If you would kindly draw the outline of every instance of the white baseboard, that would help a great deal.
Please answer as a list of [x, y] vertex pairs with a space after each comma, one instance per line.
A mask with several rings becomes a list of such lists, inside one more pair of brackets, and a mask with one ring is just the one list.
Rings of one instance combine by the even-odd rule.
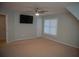
[[[56, 42], [69, 46], [76, 48], [79, 48], [79, 46], [75, 45], [67, 44], [69, 43], [61, 42], [62, 41], [52, 39], [51, 37], [42, 36], [40, 37], [44, 38], [55, 41]], [[26, 40], [31, 39], [40, 38], [38, 37], [33, 37], [27, 38], [28, 37], [24, 38], [21, 38], [9, 41], [7, 42], [10, 43], [16, 41], [23, 40], [25, 40], [28, 39]]]
[[10, 43], [15, 42], [16, 41], [23, 40], [34, 39], [38, 37], [34, 37], [26, 38], [28, 37], [24, 38], [20, 38], [9, 41], [7, 42]]
[[77, 48], [79, 48], [79, 46], [75, 45], [72, 45], [64, 42], [58, 41], [60, 40], [55, 40], [49, 37], [44, 36], [43, 38], [48, 38], [46, 39], [52, 40], [59, 43], [72, 47]]

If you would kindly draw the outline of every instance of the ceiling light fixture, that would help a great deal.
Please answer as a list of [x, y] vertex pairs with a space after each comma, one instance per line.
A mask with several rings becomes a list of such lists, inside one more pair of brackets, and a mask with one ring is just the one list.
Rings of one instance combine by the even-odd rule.
[[39, 16], [39, 13], [37, 12], [34, 14], [37, 16]]

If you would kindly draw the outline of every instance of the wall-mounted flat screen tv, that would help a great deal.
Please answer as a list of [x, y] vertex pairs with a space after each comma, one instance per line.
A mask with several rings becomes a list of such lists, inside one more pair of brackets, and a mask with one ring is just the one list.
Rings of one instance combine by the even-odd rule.
[[33, 24], [33, 16], [27, 15], [22, 15], [21, 13], [20, 18], [20, 23], [31, 24]]

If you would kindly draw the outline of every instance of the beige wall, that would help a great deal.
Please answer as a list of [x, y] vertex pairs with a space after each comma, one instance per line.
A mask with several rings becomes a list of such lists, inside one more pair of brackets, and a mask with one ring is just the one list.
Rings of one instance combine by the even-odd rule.
[[20, 13], [16, 13], [15, 25], [14, 23], [15, 27], [15, 38], [16, 40], [29, 39], [37, 37], [36, 36], [36, 30], [37, 32], [36, 27], [36, 20], [34, 16], [33, 23], [34, 24], [20, 24], [19, 21], [20, 18], [19, 17]]
[[41, 37], [42, 35], [42, 16], [36, 16], [37, 21], [36, 22], [36, 31], [37, 29], [36, 33], [37, 37]]
[[7, 36], [6, 34], [7, 38], [6, 36], [7, 39], [7, 42], [11, 41], [15, 39], [14, 34], [15, 33], [14, 30], [14, 17], [15, 19], [14, 15], [15, 17], [14, 11], [8, 10], [9, 9], [0, 8], [0, 12], [1, 14], [5, 14], [7, 16], [6, 19], [7, 17], [6, 22]]
[[67, 12], [68, 13], [64, 13], [60, 16], [58, 28], [58, 36], [57, 40], [68, 44], [69, 45], [77, 47], [79, 47], [79, 42], [78, 44], [79, 40], [79, 21], [78, 23], [77, 19], [75, 19], [72, 15]]
[[[58, 18], [58, 23], [57, 30], [57, 34], [58, 35], [54, 36], [51, 37], [50, 35], [50, 38], [55, 37], [56, 38], [55, 41], [66, 44], [67, 45], [69, 45], [75, 47], [79, 47], [79, 42], [78, 44], [79, 40], [79, 21], [76, 20], [72, 15], [67, 12], [63, 12], [65, 13], [58, 14], [54, 16], [53, 14], [52, 17], [53, 20], [53, 16]], [[49, 37], [49, 36], [44, 35], [44, 36]], [[47, 17], [47, 16], [46, 15], [46, 17]], [[49, 18], [50, 18], [50, 17], [49, 16]]]
[[[29, 39], [37, 37], [37, 29], [38, 23], [37, 25], [37, 20], [34, 15], [34, 19], [33, 24], [20, 24], [19, 22], [19, 18], [20, 12], [19, 12], [12, 10], [4, 8], [2, 8], [1, 10], [0, 8], [0, 13], [6, 14], [7, 16], [7, 30], [8, 28], [7, 33], [8, 31], [7, 38], [7, 42], [12, 42], [13, 41], [25, 39]], [[39, 34], [38, 33], [38, 35], [39, 35]]]

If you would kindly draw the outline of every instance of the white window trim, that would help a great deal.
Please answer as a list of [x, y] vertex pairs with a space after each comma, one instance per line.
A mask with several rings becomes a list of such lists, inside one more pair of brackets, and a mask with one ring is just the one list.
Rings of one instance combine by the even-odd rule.
[[44, 28], [46, 27], [43, 27], [43, 32], [44, 34], [56, 36], [57, 34], [57, 32], [58, 20], [57, 18], [54, 19], [45, 19], [44, 21], [44, 25], [42, 26], [46, 26], [45, 25], [45, 20], [55, 20], [56, 19], [56, 28], [55, 26], [56, 30], [56, 34], [46, 33], [44, 32]]

